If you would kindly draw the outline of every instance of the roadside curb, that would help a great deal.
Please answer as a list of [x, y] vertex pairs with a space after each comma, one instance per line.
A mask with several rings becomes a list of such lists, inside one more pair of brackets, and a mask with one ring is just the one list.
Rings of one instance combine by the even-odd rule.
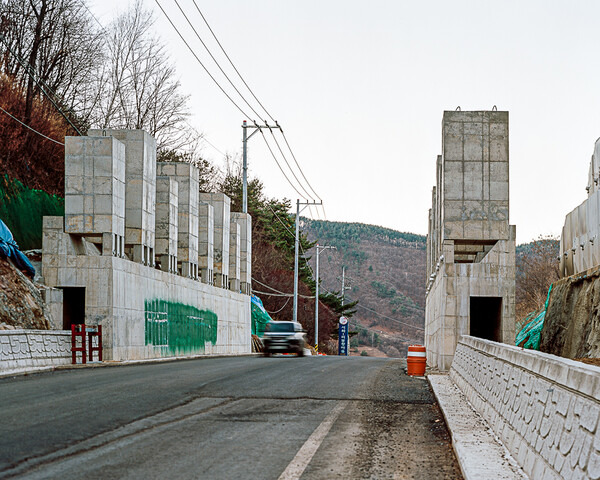
[[232, 357], [257, 357], [262, 355], [258, 353], [249, 353], [251, 354], [219, 355], [201, 355], [185, 356], [167, 357], [147, 359], [120, 361], [107, 361], [101, 362], [95, 361], [84, 364], [68, 364], [38, 367], [27, 367], [22, 369], [18, 369], [0, 372], [0, 379], [18, 376], [25, 376], [40, 373], [55, 371], [96, 368], [118, 367], [145, 364], [161, 363], [190, 360], [208, 359]]
[[500, 480], [513, 480], [529, 478], [518, 465], [506, 448], [494, 434], [486, 422], [472, 407], [466, 398], [447, 374], [434, 374], [427, 377], [443, 415], [452, 439], [452, 445], [465, 480], [477, 480], [493, 478]]

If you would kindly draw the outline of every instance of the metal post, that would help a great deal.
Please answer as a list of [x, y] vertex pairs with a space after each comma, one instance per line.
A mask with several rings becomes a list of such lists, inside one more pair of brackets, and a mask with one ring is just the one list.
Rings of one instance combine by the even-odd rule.
[[341, 302], [342, 306], [344, 305], [345, 293], [345, 266], [343, 266], [342, 279], [342, 297]]
[[315, 305], [315, 349], [318, 353], [318, 326], [319, 294], [319, 286], [320, 282], [319, 273], [319, 255], [321, 251], [329, 248], [336, 249], [336, 246], [320, 246], [317, 243], [316, 248], [316, 278]]
[[242, 126], [243, 130], [243, 169], [242, 167], [243, 173], [243, 196], [242, 213], [248, 213], [247, 206], [247, 123], [245, 119]]
[[[297, 208], [295, 222], [295, 247], [294, 270], [294, 284], [293, 307], [293, 321], [297, 323], [298, 292], [298, 270], [299, 248], [299, 225], [300, 205], [301, 203], [299, 199], [297, 199]], [[311, 205], [322, 205], [322, 202], [302, 202], [302, 205], [304, 205], [303, 209]]]
[[317, 242], [316, 249], [316, 275], [315, 282], [316, 280], [315, 301], [315, 336], [314, 340], [315, 346], [315, 351], [318, 352], [318, 342], [319, 344], [318, 335], [318, 320], [319, 298], [319, 253], [320, 253], [319, 249], [319, 245]]
[[297, 208], [295, 222], [295, 246], [294, 269], [294, 285], [293, 308], [293, 321], [297, 323], [298, 289], [298, 276], [299, 236], [299, 224], [300, 202], [297, 198]]

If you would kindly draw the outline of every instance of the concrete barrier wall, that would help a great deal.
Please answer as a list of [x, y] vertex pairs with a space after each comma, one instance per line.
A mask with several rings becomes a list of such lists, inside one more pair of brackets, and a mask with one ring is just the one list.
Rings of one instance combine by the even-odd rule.
[[600, 368], [556, 356], [471, 337], [463, 336], [458, 344], [450, 372], [451, 379], [462, 391], [476, 410], [481, 414], [528, 475], [536, 479], [600, 479]]
[[49, 366], [66, 365], [71, 363], [71, 333], [67, 331], [21, 330], [0, 331], [0, 374], [22, 371], [28, 369]]

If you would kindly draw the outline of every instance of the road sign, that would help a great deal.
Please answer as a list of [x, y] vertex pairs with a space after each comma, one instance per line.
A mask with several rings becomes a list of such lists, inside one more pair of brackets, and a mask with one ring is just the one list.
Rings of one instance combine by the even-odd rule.
[[338, 355], [342, 355], [347, 356], [348, 354], [348, 328], [349, 326], [347, 318], [342, 316], [339, 320], [338, 343]]

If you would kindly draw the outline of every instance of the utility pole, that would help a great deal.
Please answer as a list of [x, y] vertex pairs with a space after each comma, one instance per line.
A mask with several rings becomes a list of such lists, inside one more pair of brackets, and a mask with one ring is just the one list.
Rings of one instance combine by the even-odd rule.
[[315, 351], [318, 352], [318, 313], [319, 307], [319, 286], [320, 282], [319, 273], [319, 255], [321, 251], [331, 248], [332, 249], [336, 249], [336, 246], [320, 246], [317, 242], [316, 249], [316, 282], [315, 305]]
[[[298, 270], [299, 248], [299, 218], [300, 212], [309, 206], [316, 205], [322, 205], [322, 201], [320, 202], [301, 202], [297, 198], [297, 206], [295, 224], [295, 249], [294, 272], [294, 284], [293, 307], [293, 321], [297, 322], [298, 293]], [[300, 205], [304, 205], [301, 211]]]
[[[345, 287], [345, 266], [343, 266], [341, 282], [342, 283], [341, 287], [342, 291], [342, 297], [341, 301], [343, 307], [344, 304], [345, 296], [345, 291], [351, 287]], [[337, 277], [338, 279], [339, 281], [339, 277]]]
[[[269, 125], [265, 120], [265, 125], [258, 125], [254, 120], [252, 125], [248, 125], [246, 120], [244, 120], [242, 125], [243, 131], [243, 163], [242, 167], [243, 181], [243, 186], [242, 213], [248, 213], [247, 202], [247, 142], [256, 132], [262, 130], [260, 129], [266, 128], [270, 130], [275, 129], [281, 130], [281, 128], [276, 121], [275, 126]], [[247, 133], [247, 129], [250, 128], [255, 129], [249, 136]]]

